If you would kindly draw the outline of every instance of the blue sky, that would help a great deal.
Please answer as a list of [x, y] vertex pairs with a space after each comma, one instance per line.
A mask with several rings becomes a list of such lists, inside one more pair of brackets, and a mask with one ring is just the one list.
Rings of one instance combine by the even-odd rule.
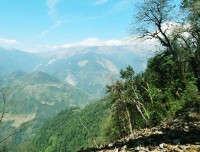
[[107, 40], [117, 40], [124, 39], [129, 36], [130, 33], [129, 28], [133, 20], [134, 8], [136, 1], [132, 0], [0, 0], [0, 46], [6, 47], [7, 46], [30, 50], [41, 50], [45, 48], [45, 46], [56, 46], [75, 42], [94, 39]]
[[132, 2], [131, 0], [0, 0], [0, 40], [7, 40], [7, 45], [12, 43], [17, 42], [19, 46], [26, 48], [35, 47], [45, 45], [56, 45], [68, 43], [71, 43], [75, 41], [80, 41], [89, 38], [97, 38], [105, 40], [110, 39], [121, 39], [127, 37], [129, 33], [128, 28], [131, 22], [131, 19], [133, 15]]

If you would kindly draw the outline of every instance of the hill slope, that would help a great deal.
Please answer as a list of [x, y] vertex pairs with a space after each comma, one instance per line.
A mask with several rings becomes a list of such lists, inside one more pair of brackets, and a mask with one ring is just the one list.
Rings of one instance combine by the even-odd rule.
[[[51, 120], [46, 123], [35, 136], [31, 145], [33, 146], [32, 151], [72, 151], [89, 152], [93, 151], [106, 152], [118, 151], [122, 152], [127, 151], [185, 151], [198, 152], [200, 149], [200, 102], [198, 101], [192, 104], [187, 105], [176, 113], [173, 118], [167, 119], [160, 125], [149, 129], [147, 128], [139, 130], [134, 130], [134, 135], [127, 137], [121, 139], [113, 143], [107, 144], [103, 144], [101, 138], [102, 125], [105, 123], [104, 120], [110, 113], [109, 109], [111, 105], [110, 105], [108, 101], [100, 101], [88, 106], [83, 109], [72, 109], [62, 112]], [[98, 147], [102, 147], [100, 148], [95, 147], [95, 142], [96, 142]], [[94, 148], [86, 148], [89, 146]]]
[[24, 71], [29, 72], [33, 71], [34, 67], [43, 62], [43, 59], [40, 57], [34, 54], [18, 50], [14, 49], [9, 49], [1, 48], [0, 46], [0, 69], [1, 73], [9, 73], [17, 70], [21, 70]]
[[98, 143], [100, 140], [100, 136], [101, 124], [104, 118], [107, 114], [110, 106], [108, 102], [102, 100], [97, 102], [96, 102], [87, 106], [83, 109], [71, 109], [64, 111], [60, 113], [55, 117], [46, 123], [45, 124], [36, 135], [33, 140], [34, 141], [30, 144], [33, 148], [32, 151], [69, 151], [73, 152], [81, 148], [82, 147], [95, 146], [94, 142]]
[[32, 137], [36, 130], [38, 130], [46, 120], [55, 116], [61, 111], [71, 107], [82, 107], [86, 105], [94, 99], [91, 95], [76, 88], [68, 84], [63, 82], [56, 78], [46, 73], [42, 72], [36, 72], [27, 74], [23, 72], [18, 71], [10, 74], [6, 78], [10, 83], [10, 94], [8, 100], [9, 105], [6, 110], [8, 112], [4, 117], [3, 121], [6, 126], [8, 130], [3, 133], [5, 133], [11, 130], [18, 128], [25, 123], [28, 127], [22, 132], [16, 134], [12, 139], [12, 144], [15, 143], [17, 144], [21, 143], [26, 142]]
[[104, 96], [105, 92], [105, 86], [116, 80], [119, 76], [119, 71], [129, 65], [133, 66], [136, 72], [140, 72], [143, 71], [146, 65], [146, 57], [144, 57], [143, 53], [138, 53], [133, 46], [101, 46], [91, 47], [74, 47], [66, 49], [53, 51], [54, 52], [47, 52], [38, 54], [30, 53], [14, 49], [8, 49], [0, 48], [0, 73], [6, 74], [17, 70], [27, 72], [42, 71], [47, 73], [80, 89], [90, 93], [96, 96], [100, 97]]
[[[80, 90], [68, 84], [64, 83], [58, 79], [46, 73], [42, 72], [33, 72], [35, 73], [25, 74], [18, 76], [18, 78], [11, 79], [9, 80], [12, 84], [11, 89], [12, 94], [10, 96], [15, 102], [14, 107], [10, 106], [10, 110], [11, 112], [13, 107], [18, 113], [37, 113], [39, 112], [41, 107], [45, 107], [47, 112], [47, 108], [53, 109], [57, 113], [63, 109], [67, 107], [82, 106], [86, 105], [92, 97], [87, 93]], [[8, 78], [13, 76], [13, 72]], [[53, 108], [53, 107], [57, 107], [58, 108]]]
[[168, 119], [164, 121], [163, 122], [160, 126], [151, 128], [152, 129], [147, 129], [135, 130], [134, 133], [134, 137], [128, 137], [120, 140], [114, 143], [108, 145], [102, 148], [93, 148], [84, 150], [80, 150], [80, 151], [85, 152], [95, 151], [100, 152], [111, 152], [114, 150], [121, 152], [128, 151], [172, 151], [183, 152], [181, 151], [199, 152], [200, 150], [200, 103], [198, 100], [197, 102], [190, 105], [188, 105], [184, 108], [178, 111], [173, 118], [174, 119]]
[[[132, 65], [136, 72], [140, 72], [144, 70], [146, 58], [139, 54], [134, 53], [133, 48], [126, 46], [115, 47], [111, 46], [100, 46], [98, 47], [92, 47], [80, 48], [76, 47], [61, 51], [59, 51], [50, 57], [46, 63], [41, 65], [37, 67], [37, 71], [38, 70], [44, 71], [53, 75], [64, 81], [83, 90], [95, 95], [101, 97], [105, 94], [105, 86], [116, 80], [119, 76], [119, 71], [124, 68], [128, 65]], [[50, 54], [52, 53], [46, 53], [46, 56]]]

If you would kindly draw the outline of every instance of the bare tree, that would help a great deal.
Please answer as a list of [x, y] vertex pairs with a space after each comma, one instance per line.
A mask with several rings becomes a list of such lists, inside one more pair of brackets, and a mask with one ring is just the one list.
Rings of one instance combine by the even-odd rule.
[[[144, 2], [138, 5], [138, 10], [137, 14], [136, 19], [138, 26], [138, 27], [136, 30], [139, 34], [141, 38], [145, 38], [150, 39], [154, 38], [160, 41], [160, 42], [163, 46], [167, 47], [172, 54], [174, 53], [173, 44], [172, 39], [171, 41], [168, 35], [170, 26], [169, 22], [173, 21], [172, 20], [172, 17], [170, 16], [170, 12], [172, 12], [175, 6], [171, 5], [169, 5], [169, 1], [171, 0], [144, 0]], [[164, 23], [166, 23], [165, 26], [165, 28], [163, 28]]]
[[[10, 98], [11, 91], [10, 91], [9, 87], [0, 87], [0, 129], [2, 133], [3, 131], [8, 132], [4, 130], [4, 127], [2, 127], [3, 121], [8, 113], [8, 109], [13, 103], [13, 102]], [[12, 136], [23, 129], [19, 128], [17, 129], [16, 129], [12, 131], [9, 132], [2, 137], [0, 137], [0, 144], [7, 140], [8, 138]]]
[[179, 49], [181, 48], [181, 44], [180, 42], [184, 40], [183, 39], [180, 41], [180, 38], [184, 31], [182, 24], [176, 23], [175, 22], [175, 21], [180, 22], [182, 17], [178, 17], [175, 12], [175, 5], [173, 5], [173, 1], [169, 0], [143, 0], [145, 1], [138, 5], [138, 10], [136, 18], [138, 28], [135, 30], [139, 35], [140, 38], [149, 39], [154, 39], [158, 40], [163, 47], [165, 47], [165, 52], [167, 52], [167, 54], [172, 56], [176, 68], [180, 78], [182, 80], [181, 84], [183, 89], [187, 87], [187, 82], [185, 76], [185, 69], [188, 51], [187, 49]]
[[7, 108], [9, 104], [8, 102], [8, 98], [10, 93], [8, 89], [9, 88], [1, 87], [0, 90], [0, 125], [2, 123], [3, 119], [4, 118], [6, 113], [7, 113]]
[[123, 120], [128, 127], [131, 135], [134, 135], [133, 126], [133, 119], [134, 121], [133, 115], [133, 111], [136, 112], [138, 112], [146, 122], [148, 121], [149, 117], [149, 115], [143, 103], [143, 99], [142, 98], [139, 94], [137, 88], [137, 86], [135, 82], [135, 77], [134, 75], [135, 73], [131, 66], [129, 66], [125, 69], [127, 70], [121, 70], [120, 74], [123, 81], [118, 81], [112, 85], [111, 86], [107, 86], [108, 92], [115, 96], [115, 101], [116, 107], [112, 109], [117, 112], [114, 112], [114, 113]]

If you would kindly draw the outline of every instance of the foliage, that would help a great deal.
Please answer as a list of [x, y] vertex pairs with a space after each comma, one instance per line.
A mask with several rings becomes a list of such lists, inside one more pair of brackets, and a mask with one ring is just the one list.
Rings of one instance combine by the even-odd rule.
[[[82, 147], [95, 146], [93, 140], [95, 140], [97, 144], [100, 142], [100, 126], [102, 122], [104, 117], [106, 117], [109, 106], [108, 102], [102, 100], [85, 107], [84, 109], [74, 108], [69, 109], [60, 113], [55, 117], [51, 120], [46, 123], [39, 131], [34, 138], [31, 144], [33, 148], [31, 151], [38, 151], [36, 152], [43, 151], [74, 151], [79, 149]], [[86, 128], [83, 127], [85, 126]]]
[[[97, 146], [105, 142], [109, 142], [114, 141], [128, 135], [134, 135], [134, 129], [156, 126], [160, 124], [165, 118], [173, 116], [177, 110], [184, 108], [188, 104], [194, 103], [199, 101], [200, 85], [200, 59], [199, 10], [200, 4], [198, 0], [183, 0], [180, 8], [186, 12], [183, 23], [178, 23], [174, 26], [168, 25], [171, 20], [171, 16], [175, 10], [175, 6], [169, 0], [144, 0], [139, 8], [137, 19], [139, 23], [138, 34], [143, 38], [158, 40], [162, 48], [151, 58], [148, 61], [146, 70], [142, 73], [136, 74], [133, 68], [129, 66], [125, 69], [120, 71], [121, 79], [115, 82], [111, 85], [107, 87], [108, 96], [97, 102], [87, 106], [83, 109], [75, 108], [68, 109], [60, 113], [51, 120], [46, 123], [38, 132], [33, 139], [30, 145], [21, 145], [20, 149], [29, 149], [29, 151], [75, 151], [82, 147]], [[168, 27], [163, 28], [163, 24]], [[55, 92], [56, 90], [51, 90]]]
[[[6, 83], [10, 82], [9, 88], [1, 89], [0, 92], [0, 144], [2, 139], [3, 141], [7, 140], [3, 144], [7, 145], [10, 152], [14, 149], [21, 148], [21, 145], [26, 145], [31, 139], [39, 128], [41, 128], [45, 121], [57, 115], [60, 111], [64, 110], [69, 107], [82, 106], [87, 104], [90, 100], [92, 96], [91, 95], [65, 83], [50, 75], [43, 72], [36, 72], [28, 74], [23, 72], [13, 72], [2, 79], [2, 83]], [[1, 117], [7, 115], [7, 120], [1, 122]], [[23, 128], [23, 131], [17, 131], [22, 128]], [[16, 124], [21, 126], [13, 126]]]
[[[129, 134], [133, 134], [132, 129], [135, 128], [142, 128], [147, 126], [151, 127], [160, 124], [163, 119], [167, 117], [171, 117], [176, 111], [184, 107], [184, 105], [192, 102], [198, 98], [200, 89], [199, 84], [199, 73], [200, 75], [199, 66], [199, 51], [199, 18], [199, 13], [198, 9], [200, 4], [198, 1], [183, 1], [182, 5], [183, 9], [188, 10], [188, 12], [185, 18], [191, 25], [188, 27], [182, 24], [178, 24], [175, 26], [170, 27], [167, 22], [170, 22], [175, 8], [171, 3], [171, 1], [163, 0], [145, 0], [139, 7], [137, 19], [139, 23], [139, 27], [137, 31], [142, 38], [153, 39], [157, 39], [163, 47], [155, 56], [149, 59], [146, 70], [142, 73], [135, 75], [133, 69], [129, 66], [120, 72], [122, 80], [116, 82], [107, 88], [112, 102], [111, 113], [109, 118], [110, 124], [106, 123], [105, 128], [106, 135], [110, 137], [110, 141], [115, 140], [120, 136]], [[107, 133], [109, 127], [116, 128]], [[165, 30], [162, 26], [167, 24], [167, 28]], [[184, 35], [187, 31], [188, 36]]]

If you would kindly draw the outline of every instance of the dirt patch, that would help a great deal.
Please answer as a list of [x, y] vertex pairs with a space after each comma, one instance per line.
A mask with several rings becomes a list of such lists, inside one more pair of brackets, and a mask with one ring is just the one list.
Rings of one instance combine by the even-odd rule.
[[13, 124], [12, 125], [12, 126], [17, 127], [19, 127], [22, 123], [27, 122], [34, 119], [36, 115], [36, 113], [32, 114], [24, 115], [17, 115], [9, 114], [5, 115], [4, 119], [3, 120], [4, 122], [9, 121], [13, 121], [14, 120]]

